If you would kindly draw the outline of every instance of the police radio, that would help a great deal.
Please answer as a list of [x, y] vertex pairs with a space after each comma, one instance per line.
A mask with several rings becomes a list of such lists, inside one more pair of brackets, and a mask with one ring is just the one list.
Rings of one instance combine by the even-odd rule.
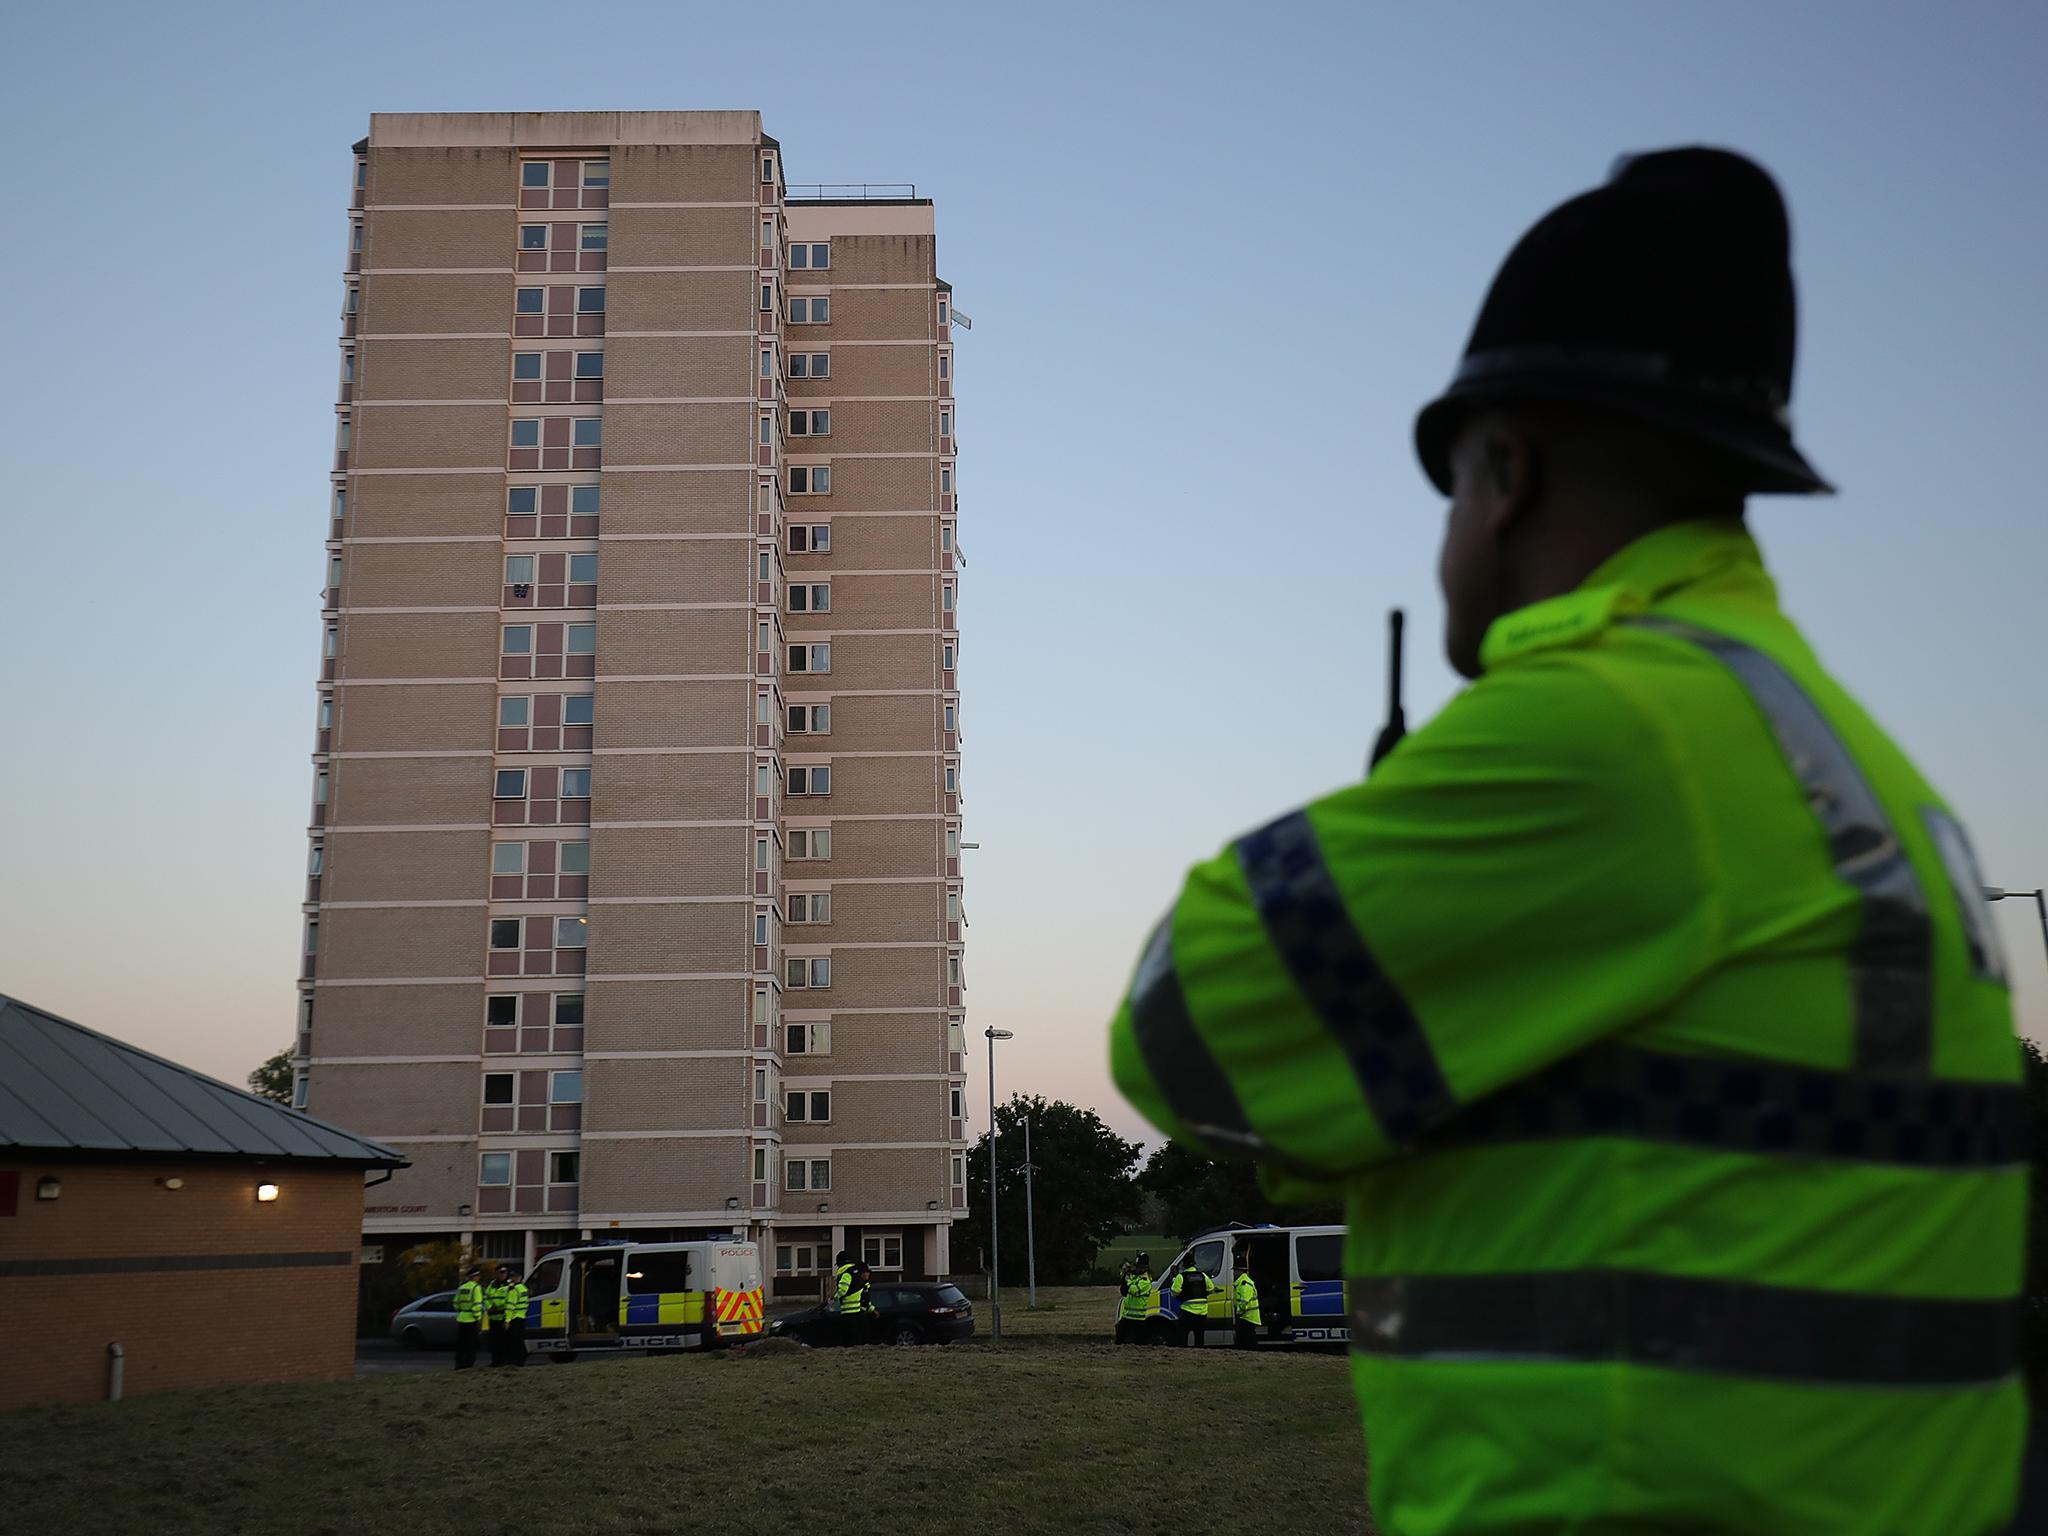
[[1404, 615], [1402, 609], [1396, 608], [1389, 613], [1390, 644], [1389, 659], [1389, 704], [1387, 720], [1377, 737], [1367, 764], [1367, 774], [1390, 753], [1406, 734], [1402, 697], [1403, 646]]

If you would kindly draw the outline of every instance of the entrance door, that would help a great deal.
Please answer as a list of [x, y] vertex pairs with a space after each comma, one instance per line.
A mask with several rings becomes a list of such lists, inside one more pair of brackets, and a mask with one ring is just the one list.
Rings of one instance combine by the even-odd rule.
[[1263, 1330], [1267, 1338], [1275, 1340], [1285, 1339], [1290, 1308], [1290, 1291], [1289, 1234], [1283, 1233], [1254, 1235], [1245, 1239], [1249, 1252], [1248, 1266], [1257, 1290]]

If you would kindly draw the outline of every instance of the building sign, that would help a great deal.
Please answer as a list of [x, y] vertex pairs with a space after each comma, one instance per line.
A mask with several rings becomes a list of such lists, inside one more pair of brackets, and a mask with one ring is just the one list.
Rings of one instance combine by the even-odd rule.
[[426, 1213], [427, 1207], [423, 1204], [416, 1205], [372, 1205], [363, 1207], [366, 1215], [409, 1215]]

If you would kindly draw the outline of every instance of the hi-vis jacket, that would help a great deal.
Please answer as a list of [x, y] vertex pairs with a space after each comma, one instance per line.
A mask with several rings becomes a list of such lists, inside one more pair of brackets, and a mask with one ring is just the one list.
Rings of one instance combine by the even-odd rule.
[[1622, 550], [1576, 591], [1504, 616], [1485, 637], [1482, 676], [1360, 783], [1256, 830], [1195, 871], [1146, 948], [1111, 1036], [1117, 1083], [1165, 1132], [1260, 1158], [1282, 1179], [1344, 1186], [1355, 1383], [1366, 1421], [1378, 1522], [1403, 1536], [1541, 1529], [1972, 1533], [2002, 1530], [2013, 1505], [2025, 1411], [2011, 1343], [2028, 1191], [2017, 1131], [2019, 1070], [2004, 969], [1963, 831], [1912, 765], [1824, 671], [1779, 606], [1755, 545], [1737, 522], [1665, 527]]

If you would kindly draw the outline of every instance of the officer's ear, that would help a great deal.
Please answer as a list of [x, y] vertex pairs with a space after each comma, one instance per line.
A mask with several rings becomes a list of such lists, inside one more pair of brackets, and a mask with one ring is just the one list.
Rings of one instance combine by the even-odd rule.
[[1521, 523], [1540, 505], [1544, 475], [1544, 456], [1536, 435], [1525, 425], [1505, 415], [1492, 417], [1483, 424], [1479, 455], [1485, 493], [1488, 532], [1499, 538]]

